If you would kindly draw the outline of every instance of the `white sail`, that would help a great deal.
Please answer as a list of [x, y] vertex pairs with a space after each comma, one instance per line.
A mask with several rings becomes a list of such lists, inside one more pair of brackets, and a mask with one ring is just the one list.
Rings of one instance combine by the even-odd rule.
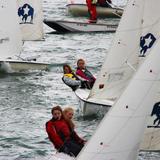
[[17, 0], [18, 7], [17, 12], [19, 18], [20, 28], [21, 26], [22, 38], [24, 40], [41, 40], [43, 37], [43, 18], [42, 5], [42, 1], [40, 0]]
[[[116, 35], [116, 42], [112, 47], [105, 62], [104, 63], [100, 75], [97, 80], [94, 86], [89, 98], [103, 99], [111, 100], [115, 101], [120, 95], [132, 76], [135, 68], [135, 71], [139, 65], [134, 65], [137, 60], [136, 58], [131, 58], [136, 55], [138, 59], [138, 63], [142, 63], [146, 56], [150, 53], [151, 49], [157, 42], [160, 36], [159, 32], [160, 30], [160, 18], [159, 14], [160, 6], [160, 1], [158, 0], [153, 1], [147, 0], [143, 1], [139, 0], [133, 0], [135, 1], [130, 1], [125, 11], [120, 24]], [[156, 111], [158, 112], [151, 116], [151, 113], [149, 116], [148, 123], [148, 127], [145, 132], [145, 136], [141, 145], [141, 149], [146, 150], [160, 150], [160, 144], [159, 139], [160, 131], [158, 123], [153, 123], [158, 117], [158, 113], [160, 113], [160, 109]], [[155, 103], [159, 101], [159, 95], [157, 93]], [[104, 88], [99, 89], [99, 84], [104, 84]], [[130, 55], [128, 54], [132, 55], [128, 62], [126, 55]], [[125, 35], [121, 39], [122, 31], [125, 31]], [[131, 26], [124, 30], [123, 29], [127, 24]], [[117, 41], [122, 39], [122, 43], [119, 45]], [[138, 34], [134, 34], [134, 30]], [[130, 16], [132, 12], [133, 16]], [[139, 23], [135, 23], [136, 20]], [[127, 18], [127, 22], [125, 21]], [[134, 47], [136, 48], [134, 51]]]
[[[140, 48], [140, 55], [146, 57], [150, 53], [152, 46], [154, 46], [157, 42], [157, 41], [160, 37], [160, 18], [159, 14], [160, 6], [160, 1], [158, 0], [151, 1], [147, 0], [145, 0], [144, 12], [143, 17], [143, 21]], [[145, 134], [143, 140], [141, 144], [141, 148], [144, 150], [150, 150], [159, 151], [160, 149], [160, 128], [159, 119], [160, 107], [157, 105], [155, 104], [159, 103], [160, 100], [159, 89], [155, 97], [156, 99], [153, 105], [153, 110], [154, 111], [150, 112], [148, 119], [147, 128], [145, 131]], [[140, 62], [143, 63], [143, 59], [144, 58], [140, 57]], [[160, 80], [159, 82], [159, 87], [160, 85]], [[144, 42], [145, 40], [145, 44]]]
[[[139, 38], [141, 34], [142, 17], [143, 13], [144, 0], [140, 0], [136, 1], [135, 0], [131, 0], [127, 6], [127, 7], [124, 12], [118, 27], [114, 41], [114, 42], [106, 58], [99, 75], [90, 94], [89, 98], [92, 97], [92, 98], [101, 99], [111, 99], [115, 100], [122, 92], [128, 81], [132, 76], [134, 72], [134, 68], [136, 68], [138, 64], [139, 42]], [[100, 84], [104, 85], [104, 87], [99, 87]]]
[[[137, 69], [139, 61], [138, 57], [142, 58], [149, 54], [151, 48], [156, 42], [159, 37], [159, 32], [160, 24], [159, 20], [160, 18], [159, 13], [160, 5], [160, 1], [156, 0], [155, 1], [145, 0], [130, 0], [128, 4], [123, 15], [117, 31], [114, 43], [110, 51], [106, 57], [106, 59], [102, 67], [101, 71], [91, 92], [88, 98], [105, 99], [111, 100], [115, 101], [117, 97], [119, 97], [136, 69]], [[105, 87], [100, 87], [100, 85], [103, 86]]]
[[[21, 38], [20, 29], [19, 27], [17, 14], [15, 12], [17, 6], [15, 1], [7, 0], [1, 0], [0, 3], [0, 17], [1, 21], [0, 28], [0, 59], [2, 60], [6, 60], [4, 59], [10, 58], [16, 55], [19, 55], [22, 49], [22, 42]], [[10, 26], [12, 26], [12, 30], [11, 28]], [[9, 20], [8, 18], [9, 16]]]
[[160, 48], [160, 40], [158, 40], [157, 44], [153, 47], [151, 53], [142, 65], [138, 70], [121, 96], [109, 112], [103, 119], [95, 133], [78, 156], [77, 160], [112, 160], [110, 159], [119, 160], [136, 160], [137, 158], [140, 143], [143, 136], [144, 131], [146, 127], [147, 118], [151, 111], [153, 105], [155, 101], [155, 96], [158, 90], [158, 83], [160, 76], [160, 64], [159, 62], [160, 56], [159, 52]]

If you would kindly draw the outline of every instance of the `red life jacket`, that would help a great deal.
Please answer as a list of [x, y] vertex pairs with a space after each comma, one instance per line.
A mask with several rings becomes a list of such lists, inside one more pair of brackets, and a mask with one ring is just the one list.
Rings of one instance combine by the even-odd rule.
[[50, 140], [54, 145], [56, 149], [60, 149], [63, 145], [65, 141], [69, 140], [70, 138], [71, 133], [69, 128], [65, 120], [63, 119], [59, 120], [51, 120], [46, 123], [46, 131]]

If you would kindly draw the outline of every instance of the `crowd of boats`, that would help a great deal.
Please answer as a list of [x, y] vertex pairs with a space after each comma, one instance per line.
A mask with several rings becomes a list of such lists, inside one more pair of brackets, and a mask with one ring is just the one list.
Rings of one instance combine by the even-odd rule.
[[[89, 22], [86, 18], [86, 21], [82, 21], [76, 20], [75, 21], [61, 20], [45, 19], [44, 22], [46, 24], [50, 27], [57, 31], [61, 33], [74, 32], [115, 32], [119, 21], [116, 21], [114, 24], [113, 21], [108, 22], [110, 21], [104, 23], [97, 21], [97, 18], [105, 18], [120, 19], [122, 15], [123, 11], [123, 9], [113, 5], [114, 4], [110, 4], [106, 6], [102, 6], [98, 5], [98, 1], [96, 1], [96, 6], [94, 3], [93, 6], [95, 6], [95, 10], [96, 10], [94, 14], [96, 14], [96, 22], [98, 23], [89, 23]], [[71, 1], [70, 3], [66, 5], [67, 11], [68, 9], [68, 14], [69, 14], [75, 17], [87, 17], [91, 16], [93, 12], [88, 10], [90, 10], [87, 5], [86, 3], [80, 3]], [[93, 0], [89, 0], [90, 2]], [[106, 1], [108, 0], [104, 0], [104, 2]]]
[[[95, 31], [112, 32], [116, 31], [114, 41], [106, 57], [99, 74], [94, 84], [91, 88], [87, 87], [77, 87], [73, 89], [80, 103], [80, 107], [83, 115], [87, 116], [95, 114], [100, 110], [104, 111], [105, 115], [99, 126], [92, 137], [85, 145], [76, 158], [69, 155], [57, 153], [53, 155], [53, 160], [71, 160], [75, 159], [80, 160], [106, 160], [110, 159], [121, 160], [136, 160], [140, 150], [147, 151], [160, 151], [160, 126], [159, 85], [160, 67], [159, 62], [160, 56], [159, 51], [160, 43], [159, 36], [160, 21], [159, 17], [160, 1], [156, 0], [156, 3], [152, 1], [134, 0], [130, 0], [125, 8], [124, 13], [122, 9], [112, 5], [109, 7], [97, 7], [98, 17], [113, 18], [121, 18], [119, 24], [107, 24], [72, 21], [52, 20], [44, 20], [44, 23], [55, 30], [62, 33], [67, 32], [91, 32]], [[1, 52], [0, 63], [0, 69], [9, 72], [32, 70], [47, 70], [49, 64], [44, 62], [39, 62], [37, 57], [21, 57], [22, 47], [22, 41], [33, 40], [39, 40], [43, 38], [43, 18], [41, 1], [33, 0], [23, 0], [13, 1], [7, 0], [0, 2], [0, 17], [1, 21], [0, 32], [0, 48]], [[87, 16], [88, 13], [86, 4], [81, 4], [71, 3], [66, 6], [69, 12], [74, 16]]]

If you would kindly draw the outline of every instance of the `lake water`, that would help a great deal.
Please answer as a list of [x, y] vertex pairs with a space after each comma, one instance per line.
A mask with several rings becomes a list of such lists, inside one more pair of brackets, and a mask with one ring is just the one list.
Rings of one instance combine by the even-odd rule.
[[[44, 160], [49, 159], [54, 150], [52, 145], [48, 139], [45, 130], [45, 124], [51, 117], [50, 111], [52, 106], [59, 105], [63, 107], [70, 106], [75, 109], [75, 122], [77, 127], [76, 129], [79, 134], [87, 139], [91, 136], [102, 117], [86, 119], [83, 119], [78, 112], [78, 103], [76, 97], [69, 87], [63, 84], [61, 79], [63, 74], [62, 69], [63, 64], [67, 63], [74, 67], [76, 66], [76, 62], [78, 58], [85, 58], [88, 68], [96, 75], [100, 68], [108, 51], [114, 36], [114, 33], [99, 33], [85, 34], [81, 33], [77, 34], [48, 34], [48, 32], [53, 31], [44, 25], [45, 41], [35, 42], [26, 42], [24, 45], [24, 50], [23, 54], [28, 56], [33, 55], [40, 55], [40, 59], [44, 61], [52, 64], [49, 72], [14, 73], [10, 74], [0, 75], [0, 142], [0, 160], [27, 160], [42, 159]], [[45, 18], [64, 19], [76, 19], [66, 14], [66, 0], [43, 0], [44, 14]], [[138, 159], [145, 160], [156, 160], [160, 159], [160, 153], [141, 153]]]

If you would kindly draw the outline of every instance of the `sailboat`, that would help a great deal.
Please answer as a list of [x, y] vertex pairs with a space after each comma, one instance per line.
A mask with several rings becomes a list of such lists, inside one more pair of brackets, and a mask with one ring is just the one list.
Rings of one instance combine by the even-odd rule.
[[[143, 138], [144, 130], [146, 129], [148, 116], [151, 112], [156, 99], [156, 94], [158, 90], [160, 75], [160, 66], [159, 62], [160, 56], [159, 52], [160, 48], [160, 39], [158, 39], [157, 42], [151, 50], [150, 54], [147, 57], [137, 70], [129, 83], [121, 95], [116, 101], [113, 106], [108, 112], [102, 120], [99, 125], [94, 134], [81, 151], [76, 159], [77, 160], [136, 160], [138, 156], [138, 153], [140, 149], [140, 144]], [[69, 156], [59, 158], [57, 154], [54, 158], [54, 160], [68, 160]], [[70, 160], [75, 159], [70, 157]]]
[[[46, 70], [48, 67], [48, 63], [44, 63], [33, 61], [36, 60], [31, 58], [27, 59], [23, 59], [25, 58], [21, 57], [22, 47], [22, 36], [19, 24], [18, 21], [19, 23], [17, 12], [17, 5], [16, 1], [4, 0], [2, 0], [0, 3], [0, 18], [1, 22], [0, 31], [0, 48], [1, 52], [0, 59], [0, 70], [9, 72], [35, 70]], [[25, 11], [25, 18], [27, 18], [27, 11]], [[29, 33], [26, 29], [25, 34], [29, 34]], [[25, 26], [23, 27], [27, 28], [29, 26]], [[23, 39], [25, 39], [24, 36]]]
[[[109, 3], [110, 7], [106, 7], [96, 6], [97, 13], [98, 17], [105, 18], [119, 18], [121, 17], [123, 13], [123, 9], [119, 7], [115, 6], [111, 4], [110, 5]], [[88, 15], [88, 9], [86, 4], [82, 3], [74, 2], [72, 1], [70, 2], [66, 5], [68, 13], [72, 15], [73, 16], [78, 17], [83, 16], [87, 17]]]
[[82, 33], [95, 32], [115, 32], [118, 26], [118, 24], [117, 23], [113, 24], [109, 23], [105, 24], [107, 23], [91, 23], [79, 21], [75, 21], [61, 20], [51, 20], [48, 19], [44, 20], [44, 23], [56, 31], [60, 33], [71, 33], [69, 32], [75, 33], [84, 32]]
[[[111, 22], [107, 21], [104, 23], [98, 21], [97, 23], [90, 23], [87, 21], [82, 21], [64, 20], [58, 20], [50, 19], [46, 19], [45, 18], [44, 23], [55, 31], [59, 33], [77, 33], [81, 32], [85, 33], [96, 32], [115, 32], [118, 26], [119, 21]], [[122, 17], [118, 14], [122, 13], [122, 10], [120, 9], [114, 9], [116, 11], [113, 11], [113, 9], [114, 8], [111, 8], [107, 9], [111, 11], [106, 13], [107, 15], [111, 15], [112, 14], [112, 17], [115, 14], [119, 15], [118, 19], [119, 18]], [[79, 11], [79, 7], [75, 9], [73, 7], [74, 12], [78, 13]], [[67, 7], [72, 8], [72, 5], [75, 6], [77, 5], [75, 4], [71, 4], [67, 5]], [[88, 15], [88, 10], [86, 4], [84, 4], [85, 8], [85, 9]], [[80, 4], [80, 8], [82, 6], [84, 6]], [[100, 7], [97, 7], [97, 11], [98, 9]], [[114, 13], [112, 12], [116, 12]]]
[[137, 158], [141, 141], [142, 140], [144, 131], [147, 126], [147, 119], [152, 110], [152, 107], [155, 101], [156, 94], [158, 91], [159, 82], [160, 74], [160, 67], [159, 60], [160, 56], [159, 52], [160, 46], [160, 39], [157, 43], [153, 48], [150, 54], [135, 74], [126, 88], [120, 97], [115, 103], [114, 105], [105, 116], [98, 127], [98, 128], [94, 134], [81, 152], [77, 158], [77, 160], [112, 160], [110, 159], [119, 160], [136, 160]]
[[[156, 1], [142, 0], [130, 0], [124, 12], [116, 33], [115, 39], [113, 44], [106, 58], [96, 81], [91, 91], [88, 90], [78, 89], [74, 92], [78, 98], [80, 102], [80, 107], [84, 115], [88, 115], [95, 114], [98, 112], [107, 112], [120, 96], [131, 79], [134, 73], [147, 56], [149, 55], [152, 48], [156, 44], [159, 37], [160, 19], [158, 14], [160, 7], [160, 1]], [[143, 143], [141, 149], [144, 150], [160, 150], [160, 144], [158, 140], [159, 134], [160, 136], [159, 124], [154, 121], [158, 118], [159, 109], [157, 109], [154, 113], [149, 115], [148, 126], [150, 126], [146, 130]], [[157, 97], [155, 103], [159, 101]]]

